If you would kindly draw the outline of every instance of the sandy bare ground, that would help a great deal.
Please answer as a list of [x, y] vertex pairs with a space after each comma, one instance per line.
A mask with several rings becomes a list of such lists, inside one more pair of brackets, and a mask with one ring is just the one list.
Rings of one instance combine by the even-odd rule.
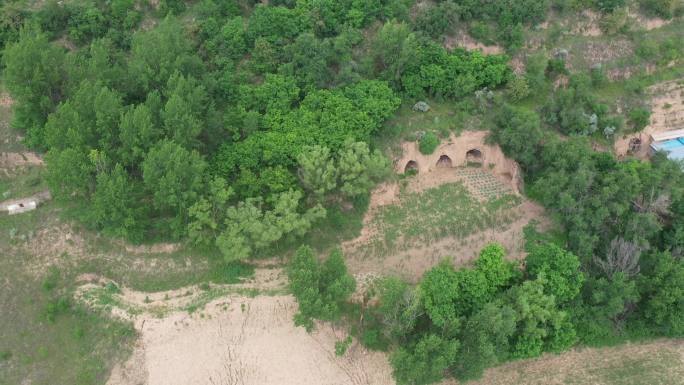
[[0, 107], [8, 107], [12, 106], [14, 102], [10, 95], [7, 93], [0, 93]]
[[125, 242], [121, 242], [125, 250], [130, 253], [141, 254], [157, 254], [172, 253], [178, 251], [182, 245], [179, 243], [157, 243], [150, 245], [133, 245]]
[[444, 42], [444, 47], [449, 50], [452, 50], [457, 47], [464, 48], [468, 50], [480, 50], [484, 54], [488, 55], [495, 54], [502, 54], [506, 52], [501, 46], [495, 45], [486, 45], [477, 41], [465, 32], [461, 32], [454, 36], [446, 36]]
[[[560, 24], [569, 29], [570, 34], [591, 37], [598, 37], [604, 34], [600, 26], [602, 15], [598, 12], [588, 9], [582, 11], [579, 15], [578, 20], [569, 23], [567, 20], [562, 20]], [[660, 28], [670, 24], [673, 20], [667, 20], [655, 17], [648, 17], [635, 10], [630, 9], [627, 13], [628, 20], [634, 28], [648, 31]], [[547, 21], [539, 25], [539, 29], [547, 29], [550, 23]]]
[[17, 153], [13, 152], [5, 152], [0, 154], [0, 169], [11, 170], [24, 166], [39, 165], [43, 165], [43, 159], [37, 154], [33, 152], [21, 152]]
[[[334, 329], [330, 324], [318, 324], [316, 330], [309, 334], [303, 328], [294, 326], [293, 318], [298, 306], [291, 295], [260, 295], [253, 297], [236, 294], [229, 294], [211, 301], [199, 312], [191, 313], [179, 309], [202, 292], [195, 287], [152, 294], [132, 291], [124, 288], [118, 298], [122, 305], [113, 309], [113, 314], [133, 320], [140, 337], [132, 355], [127, 362], [116, 365], [106, 385], [233, 385], [310, 385], [328, 384], [373, 385], [394, 384], [385, 354], [369, 352], [356, 341], [342, 358], [334, 354], [334, 343], [347, 337], [343, 328]], [[235, 287], [282, 288], [286, 283], [281, 269], [258, 269], [255, 280]], [[81, 277], [92, 282], [81, 286], [80, 294], [101, 285], [106, 281], [95, 277]], [[176, 309], [160, 317], [157, 312], [149, 312], [160, 304]], [[141, 313], [132, 314], [125, 309], [144, 309]]]
[[649, 87], [648, 92], [650, 96], [651, 116], [650, 124], [640, 132], [623, 136], [615, 141], [614, 148], [616, 155], [623, 157], [628, 154], [629, 143], [632, 138], [640, 138], [642, 142], [641, 149], [634, 156], [642, 159], [646, 159], [650, 152], [651, 134], [684, 128], [684, 85], [681, 79], [660, 83]]

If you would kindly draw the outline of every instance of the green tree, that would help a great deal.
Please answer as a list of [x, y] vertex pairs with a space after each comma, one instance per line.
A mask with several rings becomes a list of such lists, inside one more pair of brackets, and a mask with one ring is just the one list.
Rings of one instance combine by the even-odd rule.
[[653, 253], [646, 262], [652, 266], [645, 271], [639, 281], [639, 288], [642, 298], [642, 313], [644, 318], [656, 326], [663, 334], [671, 336], [684, 336], [684, 261], [680, 258], [676, 258], [669, 252]]
[[514, 276], [514, 268], [513, 264], [505, 260], [505, 250], [501, 244], [493, 243], [484, 247], [480, 252], [479, 256], [475, 262], [475, 269], [484, 275], [491, 287], [495, 290], [502, 288], [507, 287]]
[[535, 247], [527, 256], [525, 260], [526, 264], [526, 272], [532, 280], [543, 275], [545, 279], [545, 286], [549, 294], [553, 295], [557, 304], [561, 305], [566, 304], [573, 300], [580, 292], [585, 279], [584, 275], [580, 270], [580, 261], [575, 255], [567, 251], [552, 243], [547, 243]]
[[403, 74], [415, 61], [417, 53], [420, 48], [417, 38], [411, 31], [408, 25], [404, 23], [390, 22], [386, 22], [378, 32], [373, 43], [372, 54], [372, 66], [379, 74], [382, 79], [387, 81], [396, 88], [399, 88]]
[[421, 298], [424, 304], [426, 312], [430, 319], [437, 327], [454, 329], [458, 327], [459, 323], [459, 314], [461, 310], [457, 306], [457, 302], [461, 296], [458, 278], [458, 275], [451, 265], [443, 261], [437, 266], [426, 272], [420, 284]]
[[73, 148], [68, 148], [63, 150], [53, 149], [47, 153], [46, 160], [48, 173], [46, 178], [51, 192], [56, 199], [61, 200], [69, 200], [75, 198], [87, 198], [92, 190], [93, 184], [93, 176], [95, 172], [95, 167], [84, 151]]
[[337, 171], [329, 149], [322, 146], [312, 146], [305, 149], [297, 158], [299, 167], [299, 176], [301, 184], [307, 191], [311, 192], [318, 201], [321, 201], [326, 193], [334, 190], [337, 186]]
[[295, 316], [295, 324], [304, 326], [310, 331], [313, 326], [313, 318], [331, 321], [339, 319], [341, 315], [341, 307], [355, 289], [355, 280], [347, 271], [342, 254], [339, 250], [334, 250], [322, 264], [317, 260], [311, 248], [307, 246], [301, 246], [297, 251], [290, 262], [287, 270], [291, 291], [298, 301], [299, 311]]
[[314, 221], [325, 216], [325, 210], [319, 204], [301, 213], [299, 211], [299, 202], [303, 196], [301, 192], [292, 190], [275, 195], [272, 209], [264, 208], [263, 198], [249, 198], [227, 209], [224, 221], [226, 227], [215, 241], [227, 262], [245, 259], [251, 257], [255, 252], [264, 250], [284, 237], [296, 237], [304, 235], [310, 228]]
[[192, 43], [185, 31], [183, 26], [175, 17], [167, 17], [154, 28], [147, 31], [143, 30], [135, 33], [132, 40], [129, 68], [131, 77], [134, 82], [134, 93], [141, 97], [153, 90], [160, 90], [166, 85], [170, 77], [177, 72], [186, 76], [199, 74], [202, 65], [199, 57], [192, 52]]
[[354, 197], [368, 193], [372, 187], [386, 175], [388, 171], [388, 163], [385, 157], [377, 150], [372, 153], [365, 142], [355, 142], [351, 140], [346, 140], [338, 156], [338, 163], [337, 168], [340, 181], [340, 191], [345, 195], [349, 197]]
[[420, 385], [433, 383], [443, 379], [447, 369], [455, 363], [458, 357], [459, 344], [459, 340], [442, 337], [436, 334], [428, 334], [421, 337], [416, 343], [406, 347], [400, 347], [390, 355], [390, 362], [393, 368], [394, 377], [398, 385]]
[[432, 132], [427, 132], [421, 137], [419, 144], [419, 149], [422, 154], [427, 155], [432, 154], [436, 150], [440, 143], [440, 139]]
[[209, 99], [205, 89], [192, 77], [186, 77], [176, 71], [168, 80], [164, 94], [167, 100], [161, 113], [161, 117], [167, 137], [174, 140], [176, 143], [188, 148], [196, 148], [198, 144], [197, 138], [202, 132], [206, 124], [204, 117], [208, 114], [211, 107]]
[[191, 221], [188, 226], [188, 235], [191, 241], [197, 245], [207, 247], [213, 244], [218, 236], [220, 229], [220, 225], [225, 215], [229, 200], [234, 194], [233, 190], [222, 177], [214, 177], [208, 184], [208, 192], [189, 209], [189, 214]]
[[414, 22], [416, 29], [424, 33], [434, 39], [438, 39], [453, 29], [460, 18], [460, 8], [453, 0], [445, 0], [433, 6], [425, 7], [417, 16]]
[[525, 77], [515, 77], [509, 81], [507, 85], [507, 93], [510, 98], [514, 101], [519, 101], [525, 99], [530, 94], [530, 90], [528, 82]]
[[379, 302], [376, 311], [379, 315], [380, 321], [383, 325], [382, 332], [387, 338], [398, 340], [403, 340], [410, 335], [411, 331], [415, 328], [419, 318], [424, 312], [418, 291], [414, 288], [410, 287], [405, 281], [395, 277], [386, 277], [378, 284]]
[[629, 119], [632, 124], [635, 131], [640, 131], [647, 126], [650, 122], [651, 111], [645, 108], [635, 108], [629, 112]]
[[9, 44], [5, 49], [2, 57], [4, 66], [3, 75], [4, 83], [15, 100], [13, 126], [26, 131], [26, 141], [29, 146], [37, 148], [44, 147], [44, 137], [43, 126], [49, 113], [53, 111], [63, 97], [64, 74], [63, 67], [65, 56], [63, 49], [49, 43], [47, 37], [41, 33], [26, 29], [21, 31], [18, 42]]
[[601, 278], [590, 277], [585, 284], [583, 290], [583, 299], [581, 308], [575, 310], [578, 320], [576, 321], [579, 338], [585, 344], [600, 344], [612, 341], [623, 334], [629, 312], [639, 299], [638, 289], [635, 281], [622, 273], [616, 273], [611, 278], [599, 277]]
[[500, 145], [505, 154], [513, 157], [526, 167], [534, 167], [537, 162], [539, 148], [543, 136], [542, 133], [539, 116], [534, 111], [521, 107], [515, 107], [505, 104], [495, 117], [495, 124], [493, 127], [490, 138]]
[[567, 313], [558, 309], [553, 295], [547, 294], [545, 278], [541, 276], [535, 280], [524, 282], [520, 285], [514, 287], [508, 291], [504, 301], [516, 311], [516, 331], [512, 338], [512, 356], [518, 358], [526, 358], [539, 356], [544, 350], [561, 351], [567, 349], [576, 342], [576, 334]]
[[73, 96], [59, 106], [55, 112], [50, 115], [44, 129], [44, 142], [50, 148], [63, 149], [69, 147], [81, 148], [85, 150], [92, 149], [99, 149], [108, 154], [115, 149], [118, 143], [118, 130], [119, 120], [123, 109], [121, 96], [116, 92], [99, 84], [85, 79]]
[[144, 104], [140, 104], [124, 112], [121, 118], [119, 133], [119, 138], [121, 145], [118, 149], [119, 153], [119, 157], [126, 166], [136, 167], [141, 163], [150, 147], [162, 137], [162, 130], [155, 124], [152, 112], [148, 106]]
[[142, 165], [143, 182], [147, 191], [152, 197], [153, 206], [163, 217], [170, 217], [169, 230], [174, 237], [178, 237], [185, 233], [185, 225], [188, 208], [197, 201], [204, 186], [203, 181], [206, 164], [198, 152], [194, 151], [189, 151], [172, 141], [162, 140], [149, 150]]
[[250, 17], [247, 29], [247, 38], [249, 43], [252, 44], [259, 38], [263, 38], [267, 41], [272, 44], [281, 46], [295, 38], [298, 34], [302, 32], [306, 25], [303, 19], [304, 17], [299, 9], [294, 9], [278, 6], [271, 6], [260, 4], [254, 8]]
[[69, 13], [68, 24], [67, 22], [69, 38], [77, 44], [83, 44], [95, 38], [104, 36], [109, 26], [106, 17], [98, 7], [92, 3], [84, 2], [82, 3], [74, 3], [68, 5]]
[[290, 74], [296, 78], [300, 87], [311, 90], [328, 86], [334, 78], [334, 74], [329, 67], [333, 59], [333, 49], [331, 40], [321, 40], [317, 38], [311, 33], [301, 33], [292, 43], [285, 47], [284, 52], [286, 57], [287, 63], [280, 67], [280, 71], [286, 73]]
[[139, 197], [135, 182], [131, 179], [119, 163], [109, 172], [102, 172], [97, 174], [95, 190], [92, 197], [92, 203], [90, 209], [91, 220], [98, 227], [115, 236], [130, 239], [141, 242], [143, 234], [139, 222], [139, 212], [136, 208]]
[[461, 380], [470, 380], [479, 378], [485, 369], [505, 360], [510, 356], [510, 345], [509, 340], [513, 335], [516, 329], [516, 312], [509, 306], [497, 301], [486, 304], [481, 310], [468, 319], [461, 334], [461, 348], [459, 354], [459, 359], [455, 367], [456, 376]]
[[639, 0], [640, 5], [647, 13], [668, 19], [672, 17], [677, 7], [682, 5], [675, 0]]

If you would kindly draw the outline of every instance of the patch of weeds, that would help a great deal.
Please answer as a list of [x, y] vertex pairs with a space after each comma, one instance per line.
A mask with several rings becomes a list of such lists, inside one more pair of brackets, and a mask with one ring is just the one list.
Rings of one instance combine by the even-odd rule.
[[335, 343], [335, 352], [336, 356], [343, 356], [351, 345], [352, 343], [352, 338], [353, 337], [349, 336], [343, 340], [337, 341]]
[[9, 361], [12, 357], [12, 352], [9, 350], [2, 350], [4, 351], [0, 351], [0, 362], [5, 361]]
[[205, 282], [199, 285], [199, 288], [204, 291], [209, 291], [211, 288], [210, 284]]
[[204, 308], [209, 303], [218, 298], [231, 294], [235, 294], [250, 297], [255, 297], [260, 294], [271, 295], [281, 294], [278, 290], [265, 291], [254, 288], [243, 288], [221, 287], [215, 287], [203, 292], [199, 295], [191, 302], [182, 309], [190, 313], [193, 313]]
[[463, 238], [479, 231], [494, 227], [499, 228], [509, 223], [514, 219], [508, 210], [520, 204], [520, 198], [510, 195], [496, 196], [483, 203], [475, 199], [468, 191], [462, 183], [450, 183], [418, 193], [402, 193], [400, 204], [382, 207], [372, 221], [372, 226], [379, 231], [379, 242], [371, 242], [367, 245], [371, 250], [365, 250], [371, 255], [384, 255], [395, 250], [427, 244], [446, 237]]
[[359, 235], [363, 227], [363, 217], [368, 208], [370, 200], [370, 195], [366, 194], [355, 198], [352, 202], [352, 207], [345, 207], [340, 204], [336, 204], [326, 207], [327, 215], [322, 219], [305, 235], [304, 239], [291, 244], [283, 245], [280, 249], [294, 249], [300, 245], [305, 243], [310, 245], [317, 250], [324, 250], [334, 246], [347, 239], [351, 239]]
[[43, 318], [49, 322], [53, 324], [60, 315], [68, 313], [71, 308], [71, 301], [69, 297], [63, 296], [57, 296], [59, 297], [53, 298], [46, 303], [43, 310]]
[[419, 145], [419, 149], [421, 153], [425, 155], [429, 155], [433, 153], [440, 144], [440, 140], [435, 134], [431, 132], [426, 132], [420, 140]]
[[[218, 284], [233, 284], [241, 282], [243, 279], [251, 277], [254, 275], [254, 266], [239, 262], [227, 263], [222, 260], [215, 259], [211, 261], [210, 268], [211, 272], [210, 277], [211, 282]], [[209, 285], [205, 282], [200, 285], [201, 289], [203, 285]]]
[[41, 346], [37, 349], [36, 353], [36, 357], [37, 356], [39, 360], [44, 360], [49, 357], [49, 353], [47, 348], [45, 346]]
[[41, 286], [44, 291], [49, 292], [53, 291], [57, 286], [61, 279], [61, 275], [59, 270], [54, 266], [49, 269], [48, 274], [42, 282]]
[[113, 282], [108, 282], [105, 286], [104, 288], [107, 293], [113, 294], [117, 294], [121, 293], [121, 292], [118, 286]]

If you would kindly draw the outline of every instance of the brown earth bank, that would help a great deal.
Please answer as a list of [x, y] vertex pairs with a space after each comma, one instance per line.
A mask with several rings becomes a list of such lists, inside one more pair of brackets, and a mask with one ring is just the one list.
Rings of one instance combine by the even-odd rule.
[[684, 128], [684, 79], [677, 79], [656, 84], [648, 88], [647, 93], [650, 97], [651, 114], [650, 123], [640, 132], [624, 135], [616, 140], [614, 146], [614, 151], [619, 158], [628, 155], [629, 143], [633, 138], [637, 138], [641, 140], [641, 147], [639, 151], [631, 155], [645, 160], [650, 154], [651, 135], [656, 133]]

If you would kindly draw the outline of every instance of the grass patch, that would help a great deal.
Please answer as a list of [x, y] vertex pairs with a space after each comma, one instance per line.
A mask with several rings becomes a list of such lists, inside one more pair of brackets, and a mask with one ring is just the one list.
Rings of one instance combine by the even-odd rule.
[[22, 168], [15, 172], [13, 176], [8, 176], [0, 171], [0, 200], [13, 199], [27, 197], [47, 189], [47, 185], [43, 178], [45, 173], [44, 167], [38, 166], [31, 166]]
[[464, 238], [474, 233], [490, 228], [501, 228], [514, 221], [515, 215], [510, 209], [520, 204], [520, 199], [511, 195], [506, 195], [483, 202], [474, 199], [462, 183], [450, 183], [418, 193], [401, 192], [400, 204], [382, 207], [374, 217], [371, 226], [377, 230], [377, 235], [369, 245], [371, 255], [385, 255], [389, 252], [427, 244], [448, 237]]
[[680, 384], [684, 383], [684, 379], [673, 373], [671, 369], [681, 367], [680, 353], [669, 350], [662, 350], [655, 352], [649, 357], [633, 357], [623, 356], [611, 363], [606, 367], [593, 369], [588, 371], [592, 376], [599, 378], [602, 383], [617, 385], [666, 384]]
[[337, 246], [342, 241], [353, 238], [359, 235], [363, 227], [363, 218], [368, 208], [370, 196], [364, 195], [355, 199], [352, 207], [343, 207], [340, 205], [336, 205], [326, 208], [327, 214], [325, 218], [320, 221], [307, 233], [303, 239], [287, 246], [289, 249], [294, 250], [302, 244], [308, 244], [316, 250], [322, 252], [326, 251], [333, 247]]
[[132, 324], [112, 319], [102, 313], [84, 308], [72, 301], [73, 287], [68, 283], [74, 280], [69, 274], [60, 275], [53, 272], [42, 282], [24, 274], [13, 264], [10, 256], [4, 255], [0, 265], [0, 271], [7, 273], [11, 283], [0, 291], [0, 301], [2, 308], [0, 315], [0, 346], [4, 347], [0, 355], [0, 384], [5, 385], [26, 383], [37, 384], [70, 384], [78, 385], [101, 384], [107, 380], [112, 363], [126, 357], [136, 336]]
[[220, 287], [215, 287], [204, 291], [191, 302], [182, 309], [190, 313], [193, 313], [204, 308], [209, 303], [217, 299], [231, 294], [249, 297], [255, 297], [259, 295], [280, 295], [285, 294], [285, 291], [281, 289], [266, 290], [262, 290], [254, 288], [242, 288]]

